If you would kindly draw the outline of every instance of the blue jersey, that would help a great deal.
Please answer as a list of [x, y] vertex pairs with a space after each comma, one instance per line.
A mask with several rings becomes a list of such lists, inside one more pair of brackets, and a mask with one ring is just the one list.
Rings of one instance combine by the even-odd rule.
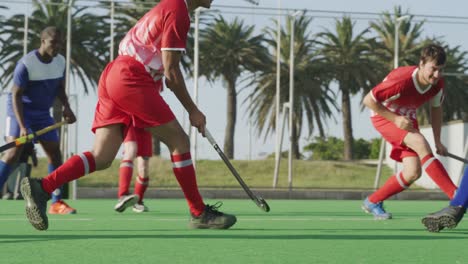
[[[25, 118], [40, 115], [48, 114], [65, 76], [65, 58], [60, 54], [53, 58], [51, 62], [46, 63], [40, 60], [38, 49], [30, 52], [19, 61], [16, 66], [13, 80], [15, 85], [21, 88], [23, 91], [22, 101], [23, 105], [23, 111]], [[11, 94], [9, 94], [7, 101], [7, 115], [14, 116]]]

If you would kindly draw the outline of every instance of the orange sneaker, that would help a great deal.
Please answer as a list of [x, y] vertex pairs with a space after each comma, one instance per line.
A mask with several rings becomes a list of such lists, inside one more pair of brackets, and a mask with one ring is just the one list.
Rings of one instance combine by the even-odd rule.
[[58, 201], [52, 204], [51, 205], [48, 212], [50, 214], [74, 214], [76, 213], [76, 209], [73, 208], [68, 205], [68, 204], [61, 200]]

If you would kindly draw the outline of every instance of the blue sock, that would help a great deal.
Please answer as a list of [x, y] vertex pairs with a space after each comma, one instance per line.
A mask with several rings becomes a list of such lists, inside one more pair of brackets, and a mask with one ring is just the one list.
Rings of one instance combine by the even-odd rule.
[[12, 166], [11, 166], [3, 161], [0, 160], [0, 189], [4, 187], [3, 186], [7, 180], [12, 170]]
[[[61, 200], [62, 194], [62, 187], [61, 187], [54, 190], [51, 195], [51, 202], [52, 204], [60, 200]], [[56, 169], [51, 162], [50, 164], [49, 162], [48, 167], [48, 172], [49, 174], [53, 172]]]
[[464, 172], [460, 185], [459, 185], [454, 198], [450, 201], [450, 205], [453, 206], [462, 206], [467, 209], [468, 203], [468, 167], [466, 167], [464, 171]]

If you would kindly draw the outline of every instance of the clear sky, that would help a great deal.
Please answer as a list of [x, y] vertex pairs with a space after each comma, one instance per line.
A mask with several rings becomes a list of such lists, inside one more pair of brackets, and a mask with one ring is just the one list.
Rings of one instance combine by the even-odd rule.
[[[411, 14], [463, 17], [468, 9], [468, 1], [451, 1], [446, 4], [435, 0], [387, 1], [363, 0], [348, 1], [343, 0], [311, 1], [307, 0], [285, 0], [281, 1], [282, 8], [297, 9], [323, 10], [345, 12], [366, 12], [379, 13], [385, 11], [393, 12], [393, 7], [400, 4], [404, 11], [408, 10]], [[215, 138], [222, 147], [223, 142], [226, 116], [226, 92], [221, 81], [210, 84], [201, 79], [199, 83], [199, 103], [200, 107], [207, 117], [207, 125]], [[245, 111], [246, 105], [242, 104], [247, 93], [241, 92], [238, 99], [239, 103], [235, 142], [235, 158], [240, 159], [247, 159], [250, 154], [253, 159], [264, 157], [264, 153], [270, 153], [274, 151], [275, 137], [267, 138], [264, 143], [263, 135], [260, 139], [254, 134], [249, 138], [249, 126]], [[79, 135], [77, 144], [79, 152], [92, 148], [93, 135], [90, 131], [96, 99], [96, 95], [93, 91], [88, 95], [83, 94], [81, 87], [72, 87], [71, 93], [78, 95], [79, 109], [75, 110], [78, 114], [78, 124], [69, 127], [73, 132], [76, 128]], [[428, 18], [424, 28], [424, 36], [442, 36], [451, 46], [460, 45], [464, 50], [468, 50], [468, 24], [461, 24], [457, 22], [468, 23], [468, 19], [442, 19]], [[240, 0], [213, 0], [214, 8], [225, 11], [225, 15], [228, 19], [237, 16], [245, 20], [245, 24], [254, 24], [260, 29], [266, 26], [276, 27], [270, 19], [276, 19], [276, 16], [263, 15], [267, 13], [276, 13], [276, 10], [264, 11], [251, 8], [243, 9], [227, 9], [221, 6], [230, 5], [252, 7], [248, 2]], [[367, 139], [379, 137], [370, 124], [367, 111], [361, 112], [359, 102], [361, 94], [353, 98], [352, 107], [352, 117], [354, 137]], [[308, 13], [316, 16], [312, 22], [312, 34], [327, 28], [331, 29], [334, 24], [333, 18], [327, 18], [323, 16], [336, 16], [336, 14], [320, 13]], [[170, 91], [166, 90], [163, 94], [184, 128], [188, 126], [187, 118], [180, 104]], [[328, 120], [326, 130], [327, 135], [332, 136], [342, 137], [342, 130], [340, 113], [335, 113], [336, 120]], [[204, 139], [199, 138], [198, 158], [217, 158], [217, 154]], [[363, 14], [359, 15], [351, 14], [351, 18], [356, 18], [356, 30], [363, 30], [368, 24], [371, 16]], [[272, 8], [277, 8], [280, 1], [276, 0], [260, 0], [259, 7]], [[5, 109], [5, 96], [0, 96], [0, 109]], [[192, 80], [186, 79], [190, 92], [193, 88]], [[301, 141], [302, 146], [307, 142], [304, 131]], [[24, 4], [15, 4], [18, 10], [25, 9]], [[4, 120], [4, 110], [0, 110], [0, 120]], [[4, 131], [4, 121], [0, 121], [0, 130]], [[11, 6], [11, 3], [4, 3], [0, 0], [0, 5]], [[425, 18], [419, 16], [415, 19], [421, 20]], [[458, 23], [446, 23], [449, 21], [455, 21]], [[234, 14], [242, 11], [245, 14]], [[285, 20], [283, 16], [283, 26]]]

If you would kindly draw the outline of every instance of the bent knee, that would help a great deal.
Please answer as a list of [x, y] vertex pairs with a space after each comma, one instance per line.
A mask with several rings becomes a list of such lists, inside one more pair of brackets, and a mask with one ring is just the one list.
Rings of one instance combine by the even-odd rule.
[[114, 157], [105, 156], [103, 155], [99, 155], [99, 153], [92, 153], [94, 157], [95, 162], [96, 170], [101, 170], [109, 168], [111, 166], [114, 159]]
[[403, 176], [407, 182], [412, 183], [417, 180], [421, 177], [421, 172], [414, 172], [410, 173], [403, 173]]

